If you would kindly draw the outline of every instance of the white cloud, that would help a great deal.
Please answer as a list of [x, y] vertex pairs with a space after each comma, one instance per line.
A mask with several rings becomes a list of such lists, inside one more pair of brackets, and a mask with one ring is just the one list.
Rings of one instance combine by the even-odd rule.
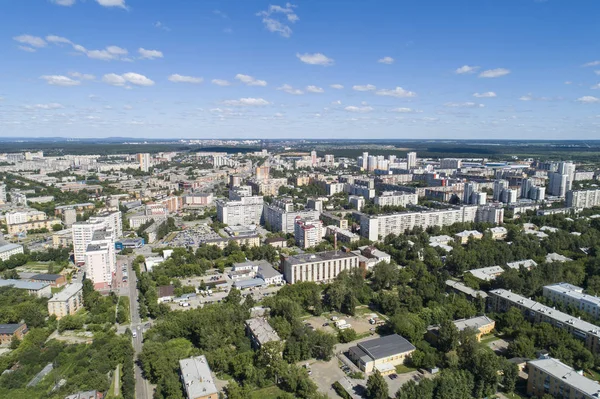
[[600, 99], [596, 97], [590, 96], [584, 96], [579, 98], [578, 97], [577, 101], [583, 103], [595, 103], [600, 102]]
[[81, 80], [94, 80], [95, 78], [95, 76], [91, 74], [85, 74], [77, 72], [69, 72], [69, 75], [74, 78]]
[[191, 83], [198, 84], [203, 82], [203, 78], [202, 77], [198, 77], [188, 76], [177, 74], [173, 74], [168, 77], [169, 82], [170, 81], [176, 83]]
[[565, 81], [564, 84], [566, 85], [570, 85], [574, 82], [570, 81]]
[[124, 105], [123, 108], [125, 110], [131, 110], [134, 108], [130, 105]]
[[338, 100], [334, 101], [330, 104], [335, 105], [341, 105], [342, 103], [342, 101], [341, 100]]
[[343, 109], [349, 112], [360, 113], [367, 113], [373, 111], [373, 108], [369, 106], [348, 106]]
[[62, 6], [71, 6], [75, 4], [76, 0], [51, 0], [54, 4]]
[[306, 91], [308, 92], [315, 93], [323, 93], [324, 91], [324, 89], [323, 88], [312, 85], [310, 85], [306, 87]]
[[249, 86], [267, 86], [267, 82], [263, 80], [258, 80], [255, 78], [251, 76], [242, 74], [236, 74], [235, 79]]
[[478, 66], [474, 66], [464, 65], [464, 66], [457, 68], [455, 71], [456, 74], [471, 74], [476, 72], [480, 67]]
[[376, 90], [376, 86], [369, 84], [365, 85], [355, 85], [351, 88], [356, 91], [363, 91], [361, 92], [368, 91], [372, 91]]
[[303, 54], [297, 53], [296, 56], [303, 62], [311, 65], [315, 65], [330, 66], [334, 64], [334, 60], [328, 57], [321, 53], [312, 53], [314, 54], [307, 53]]
[[263, 98], [241, 98], [238, 100], [229, 100], [223, 101], [223, 104], [231, 106], [263, 106], [271, 104]]
[[554, 101], [561, 100], [564, 98], [560, 97], [537, 97], [532, 94], [533, 93], [529, 93], [525, 95], [520, 97], [519, 100], [524, 101]]
[[302, 90], [298, 89], [295, 89], [291, 86], [287, 84], [285, 84], [277, 88], [277, 90], [281, 90], [287, 93], [295, 95], [300, 95], [304, 94]]
[[161, 51], [155, 50], [149, 50], [142, 48], [138, 48], [138, 54], [139, 52], [141, 58], [146, 59], [150, 59], [163, 58], [163, 54]]
[[112, 73], [104, 75], [102, 81], [114, 86], [124, 86], [128, 83], [139, 86], [153, 86], [155, 82], [143, 75], [131, 72], [120, 75]]
[[389, 64], [387, 65], [392, 64], [394, 63], [394, 59], [391, 57], [387, 56], [382, 58], [377, 61], [378, 63]]
[[497, 69], [493, 69], [482, 71], [479, 75], [480, 78], [495, 78], [504, 76], [510, 74], [511, 71], [507, 69], [503, 68], [495, 68]]
[[410, 91], [408, 91], [399, 86], [394, 89], [383, 89], [376, 91], [375, 95], [386, 96], [390, 96], [400, 98], [415, 97], [417, 93]]
[[485, 107], [485, 105], [472, 102], [467, 102], [459, 103], [449, 102], [444, 104], [446, 107], [455, 108], [481, 108]]
[[47, 44], [45, 40], [43, 38], [25, 34], [27, 35], [22, 35], [14, 37], [12, 38], [16, 41], [23, 44], [36, 48], [41, 48], [46, 46]]
[[48, 42], [56, 44], [72, 44], [72, 43], [69, 39], [59, 36], [53, 35], [49, 35], [45, 38]]
[[473, 96], [473, 97], [480, 98], [492, 98], [497, 97], [497, 94], [494, 92], [489, 91], [489, 92], [478, 93], [474, 93]]
[[594, 61], [586, 63], [581, 66], [585, 67], [596, 66], [600, 65], [600, 60], [596, 60], [598, 61]]
[[78, 51], [84, 52], [89, 58], [108, 61], [111, 60], [121, 60], [126, 61], [130, 59], [124, 57], [129, 53], [126, 49], [116, 46], [109, 46], [102, 50], [88, 50], [84, 47], [79, 45], [74, 45], [74, 48]]
[[[289, 38], [293, 31], [287, 23], [294, 23], [300, 19], [293, 9], [298, 6], [286, 2], [285, 6], [274, 5], [270, 5], [268, 9], [257, 13], [256, 15], [262, 17], [263, 24], [268, 31], [279, 34], [281, 37]], [[285, 15], [285, 19], [279, 18]]]
[[106, 7], [116, 7], [127, 8], [126, 3], [125, 5], [125, 0], [96, 0], [99, 5]]
[[526, 94], [528, 95], [521, 96], [519, 99], [519, 100], [524, 101], [530, 101], [534, 100], [534, 97], [530, 94]]
[[160, 29], [166, 31], [170, 31], [170, 28], [160, 21], [158, 21], [153, 24], [153, 25], [155, 28]]
[[30, 52], [32, 53], [37, 51], [36, 49], [26, 46], [18, 46], [19, 49], [23, 51]]
[[58, 103], [49, 103], [45, 104], [26, 105], [25, 108], [30, 109], [35, 109], [50, 110], [61, 109], [65, 108], [62, 104]]
[[231, 84], [229, 81], [221, 79], [212, 79], [211, 82], [212, 83], [219, 86], [230, 86]]
[[41, 76], [41, 79], [45, 80], [48, 84], [58, 86], [68, 87], [73, 86], [78, 86], [82, 82], [74, 80], [66, 76], [58, 75], [43, 75], [45, 76]]
[[344, 88], [344, 86], [340, 84], [333, 84], [329, 86], [334, 89], [340, 90]]
[[600, 89], [600, 83], [597, 84], [592, 86], [591, 85], [591, 89]]
[[414, 109], [411, 108], [402, 107], [398, 108], [395, 108], [391, 110], [392, 112], [405, 113], [420, 113], [423, 111]]

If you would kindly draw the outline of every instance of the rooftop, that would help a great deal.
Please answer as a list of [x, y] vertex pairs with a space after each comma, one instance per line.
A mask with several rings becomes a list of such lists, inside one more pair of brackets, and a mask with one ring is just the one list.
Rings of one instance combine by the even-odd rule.
[[458, 291], [470, 296], [475, 297], [479, 296], [484, 299], [488, 297], [487, 293], [483, 291], [481, 291], [475, 290], [471, 288], [460, 282], [455, 281], [451, 280], [447, 280], [446, 285], [453, 288]]
[[36, 274], [30, 277], [33, 281], [34, 280], [55, 281], [64, 276], [57, 274]]
[[507, 266], [514, 269], [518, 269], [522, 266], [527, 269], [537, 266], [537, 264], [534, 260], [530, 259], [529, 259], [518, 261], [507, 263]]
[[266, 319], [262, 317], [245, 320], [245, 322], [248, 328], [256, 338], [260, 345], [273, 341], [280, 341], [280, 338], [277, 333], [270, 325]]
[[371, 359], [376, 360], [402, 353], [415, 350], [415, 346], [410, 343], [409, 341], [397, 334], [390, 335], [362, 342], [356, 346], [366, 353]]
[[74, 295], [83, 290], [83, 284], [79, 283], [73, 283], [68, 285], [63, 289], [63, 290], [55, 294], [54, 295], [50, 300], [51, 301], [65, 301], [72, 297]]
[[483, 326], [486, 326], [495, 322], [487, 316], [479, 316], [468, 319], [457, 320], [453, 322], [460, 332], [470, 327], [471, 328], [478, 329]]
[[13, 286], [14, 288], [32, 290], [40, 290], [50, 285], [48, 283], [40, 282], [32, 282], [19, 280], [9, 279], [5, 280], [0, 278], [0, 287]]
[[5, 335], [5, 334], [9, 334], [11, 335], [15, 333], [19, 327], [23, 325], [22, 323], [20, 324], [0, 324], [0, 334]]
[[591, 397], [600, 397], [600, 384], [579, 374], [575, 370], [556, 359], [550, 358], [542, 359], [530, 361], [528, 363], [560, 380], [578, 391], [586, 394]]
[[600, 307], [600, 298], [596, 296], [588, 295], [583, 293], [583, 288], [579, 287], [566, 283], [558, 283], [552, 285], [544, 286], [544, 289], [550, 291], [561, 294], [565, 295], [579, 302], [582, 302], [596, 307]]
[[479, 279], [487, 281], [494, 280], [496, 277], [504, 272], [504, 269], [500, 266], [491, 266], [477, 269], [473, 269], [468, 271], [470, 273], [475, 277]]
[[327, 252], [313, 253], [307, 253], [288, 256], [286, 261], [293, 265], [298, 264], [308, 263], [319, 262], [338, 259], [351, 258], [357, 256], [352, 253], [347, 253], [339, 251], [325, 251]]
[[565, 262], [573, 260], [569, 258], [564, 256], [557, 253], [551, 253], [546, 256], [546, 262], [550, 263], [551, 262]]
[[218, 391], [213, 381], [210, 369], [204, 355], [194, 357], [180, 360], [179, 362], [182, 378], [187, 395], [188, 398], [192, 398], [205, 397], [211, 394], [216, 394]]
[[22, 245], [14, 244], [8, 244], [4, 245], [1, 245], [0, 248], [0, 253], [3, 252], [5, 252], [20, 248], [23, 248]]

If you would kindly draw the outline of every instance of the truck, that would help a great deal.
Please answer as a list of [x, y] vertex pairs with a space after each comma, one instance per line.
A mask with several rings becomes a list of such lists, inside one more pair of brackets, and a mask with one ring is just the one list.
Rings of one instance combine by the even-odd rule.
[[335, 321], [335, 325], [338, 329], [339, 328], [344, 325], [347, 324], [345, 320], [344, 319], [340, 319], [340, 320]]

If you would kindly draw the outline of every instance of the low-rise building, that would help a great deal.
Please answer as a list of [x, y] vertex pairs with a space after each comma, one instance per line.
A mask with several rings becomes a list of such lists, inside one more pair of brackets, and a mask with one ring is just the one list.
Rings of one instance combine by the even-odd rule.
[[362, 246], [358, 248], [361, 252], [361, 254], [367, 258], [371, 259], [375, 259], [375, 264], [382, 262], [391, 263], [391, 255], [388, 254], [378, 249], [374, 246]]
[[209, 366], [205, 356], [203, 355], [180, 360], [179, 363], [182, 383], [187, 399], [219, 399], [218, 390], [216, 386]]
[[52, 240], [53, 248], [57, 249], [62, 247], [63, 248], [70, 247], [73, 243], [73, 234], [72, 229], [65, 229], [52, 233]]
[[334, 235], [337, 236], [337, 241], [344, 243], [350, 243], [355, 242], [360, 240], [360, 236], [348, 230], [340, 228], [336, 226], [330, 225], [326, 227], [326, 236], [330, 236]]
[[385, 375], [395, 372], [394, 367], [404, 363], [405, 359], [416, 349], [409, 341], [397, 334], [390, 335], [362, 342], [355, 346], [350, 348], [349, 353], [349, 357], [358, 367], [362, 371], [366, 373], [377, 371]]
[[462, 244], [466, 244], [471, 237], [474, 239], [482, 239], [483, 235], [483, 234], [475, 230], [466, 230], [455, 234], [455, 238]]
[[64, 275], [56, 274], [49, 274], [46, 273], [42, 274], [37, 274], [29, 278], [29, 281], [36, 282], [46, 283], [50, 284], [52, 288], [61, 287], [66, 284], [67, 281]]
[[245, 321], [246, 329], [247, 333], [250, 338], [252, 344], [255, 349], [259, 349], [268, 342], [277, 342], [281, 340], [276, 331], [271, 327], [266, 318], [262, 317], [255, 318], [249, 319]]
[[50, 284], [46, 283], [37, 282], [33, 282], [11, 279], [0, 279], [0, 287], [12, 286], [13, 288], [27, 291], [30, 295], [34, 295], [41, 298], [48, 298], [52, 296]]
[[524, 260], [512, 262], [507, 263], [507, 267], [518, 270], [522, 267], [523, 267], [527, 270], [531, 270], [532, 268], [537, 266], [537, 264], [534, 260], [530, 259], [525, 259], [527, 260]]
[[492, 267], [487, 267], [476, 269], [470, 270], [466, 272], [469, 273], [475, 277], [481, 280], [488, 281], [494, 280], [498, 276], [504, 273], [504, 269], [500, 266], [490, 266]]
[[543, 296], [553, 302], [562, 304], [566, 306], [571, 306], [589, 314], [595, 318], [600, 318], [600, 297], [589, 295], [583, 293], [583, 288], [566, 283], [565, 282], [549, 285], [543, 287]]
[[541, 397], [547, 394], [557, 398], [570, 399], [592, 399], [600, 397], [600, 385], [596, 382], [580, 374], [571, 367], [553, 358], [541, 358], [543, 359], [533, 360], [528, 362], [528, 372], [527, 393], [531, 396]]
[[447, 280], [445, 283], [448, 288], [454, 292], [463, 294], [467, 296], [467, 299], [475, 299], [480, 298], [487, 299], [488, 295], [485, 291], [475, 290], [465, 285], [464, 283], [452, 280]]
[[328, 251], [317, 253], [308, 253], [286, 256], [282, 256], [281, 261], [281, 270], [283, 270], [285, 280], [291, 284], [302, 281], [327, 282], [334, 280], [343, 270], [351, 270], [358, 267], [358, 258], [355, 254], [338, 251]]
[[478, 341], [480, 341], [482, 336], [486, 335], [491, 333], [495, 327], [495, 321], [486, 316], [479, 316], [468, 319], [464, 319], [452, 321], [459, 331], [462, 331], [468, 328], [476, 330], [477, 332], [476, 336]]
[[496, 226], [498, 227], [493, 227], [489, 229], [493, 239], [498, 240], [502, 240], [506, 238], [508, 233], [508, 231], [506, 228], [501, 226]]
[[83, 307], [83, 284], [79, 283], [72, 283], [64, 288], [61, 292], [55, 294], [48, 302], [48, 310], [50, 315], [55, 315], [58, 320], [65, 316], [74, 314]]
[[11, 256], [24, 253], [23, 248], [23, 246], [18, 244], [7, 244], [5, 245], [1, 245], [0, 248], [0, 261], [4, 261], [8, 260]]
[[545, 259], [546, 263], [558, 262], [562, 263], [570, 261], [572, 261], [572, 259], [557, 253], [549, 253], [551, 254], [547, 254]]
[[14, 337], [22, 341], [24, 335], [27, 334], [28, 330], [27, 325], [23, 323], [16, 324], [0, 324], [0, 345], [9, 345]]

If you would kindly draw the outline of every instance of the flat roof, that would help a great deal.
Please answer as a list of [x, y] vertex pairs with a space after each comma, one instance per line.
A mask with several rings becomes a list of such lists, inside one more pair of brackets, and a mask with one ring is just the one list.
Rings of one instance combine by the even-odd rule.
[[67, 285], [63, 290], [55, 294], [54, 295], [50, 300], [51, 301], [65, 301], [72, 297], [72, 296], [76, 294], [83, 289], [83, 284], [79, 283], [74, 283]]
[[475, 290], [467, 286], [463, 283], [457, 281], [451, 280], [446, 280], [446, 285], [455, 289], [465, 294], [473, 297], [477, 297], [478, 295], [484, 299], [488, 297], [487, 293], [483, 291], [477, 290]]
[[569, 297], [577, 301], [598, 307], [600, 307], [600, 297], [589, 295], [583, 293], [583, 288], [579, 287], [566, 283], [558, 283], [556, 284], [544, 286], [544, 289]]
[[20, 248], [22, 249], [23, 247], [22, 245], [14, 244], [10, 243], [12, 244], [8, 244], [0, 246], [0, 252], [4, 252], [9, 251]]
[[500, 266], [492, 266], [476, 269], [466, 271], [470, 273], [475, 277], [482, 280], [489, 281], [495, 279], [497, 275], [502, 274], [505, 270]]
[[252, 279], [235, 281], [233, 285], [237, 288], [246, 288], [258, 286], [261, 286], [265, 284], [265, 280], [261, 278], [254, 278]]
[[192, 398], [205, 397], [211, 394], [216, 394], [218, 391], [213, 381], [210, 368], [209, 367], [205, 355], [180, 360], [179, 363], [185, 390], [188, 398]]
[[574, 389], [591, 397], [600, 397], [600, 384], [597, 382], [583, 376], [578, 373], [572, 368], [554, 358], [549, 358], [545, 359], [542, 359], [530, 361], [528, 363], [565, 383]]
[[531, 268], [537, 266], [537, 264], [534, 260], [530, 259], [525, 259], [527, 260], [524, 260], [512, 262], [507, 263], [507, 266], [511, 268], [518, 269], [522, 266], [526, 268]]
[[467, 319], [462, 319], [453, 321], [453, 322], [460, 332], [468, 328], [473, 328], [478, 329], [483, 326], [486, 326], [490, 324], [495, 323], [493, 320], [486, 316], [480, 316]]
[[44, 288], [50, 285], [50, 284], [42, 282], [34, 282], [26, 281], [11, 279], [0, 279], [0, 287], [13, 286], [14, 288], [32, 290], [39, 290]]
[[392, 334], [390, 335], [362, 342], [357, 345], [361, 350], [365, 352], [368, 356], [374, 360], [377, 360], [417, 349], [410, 342], [403, 337], [397, 334]]
[[348, 253], [340, 251], [325, 251], [327, 252], [313, 253], [306, 253], [294, 255], [287, 257], [286, 261], [293, 265], [296, 264], [301, 264], [340, 259], [356, 257], [356, 255], [352, 253]]
[[30, 279], [37, 280], [51, 281], [55, 281], [61, 277], [63, 276], [59, 274], [49, 274], [43, 273], [41, 274], [37, 274], [33, 276], [30, 277]]
[[266, 318], [262, 317], [247, 319], [245, 322], [247, 326], [252, 333], [256, 338], [260, 345], [273, 341], [280, 341], [280, 338], [275, 330], [271, 327]]

